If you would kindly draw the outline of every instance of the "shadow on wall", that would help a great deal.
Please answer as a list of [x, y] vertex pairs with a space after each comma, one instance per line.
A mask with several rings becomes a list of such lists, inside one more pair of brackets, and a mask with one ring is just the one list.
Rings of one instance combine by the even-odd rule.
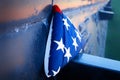
[[[43, 62], [44, 58], [45, 48], [49, 27], [49, 19], [50, 19], [51, 7], [53, 6], [49, 5], [47, 6], [46, 6], [38, 16], [33, 16], [30, 18], [22, 20], [17, 21], [13, 21], [6, 23], [0, 23], [0, 59], [0, 80], [35, 80], [39, 78], [39, 75], [43, 67]], [[47, 19], [48, 17], [50, 18], [48, 19]]]

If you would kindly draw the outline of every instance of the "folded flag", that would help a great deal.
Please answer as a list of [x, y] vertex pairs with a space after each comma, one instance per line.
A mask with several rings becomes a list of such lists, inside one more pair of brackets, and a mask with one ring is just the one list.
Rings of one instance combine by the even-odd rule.
[[74, 26], [71, 22], [62, 12], [57, 5], [54, 5], [53, 8], [53, 19], [52, 19], [49, 33], [47, 42], [45, 56], [44, 65], [45, 73], [47, 76], [48, 77], [55, 76], [60, 70], [63, 66], [64, 66], [73, 58], [82, 50], [81, 36], [77, 29]]

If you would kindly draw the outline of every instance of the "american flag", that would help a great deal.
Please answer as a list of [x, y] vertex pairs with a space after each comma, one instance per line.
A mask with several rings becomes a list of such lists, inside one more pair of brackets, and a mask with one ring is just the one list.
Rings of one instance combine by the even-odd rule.
[[57, 75], [62, 67], [63, 67], [72, 59], [81, 51], [82, 51], [81, 35], [80, 34], [78, 31], [71, 22], [62, 12], [57, 5], [54, 5], [53, 8], [53, 17], [50, 28], [48, 39], [46, 47], [45, 57], [44, 64], [45, 72], [47, 76], [47, 77], [56, 76], [56, 73]]

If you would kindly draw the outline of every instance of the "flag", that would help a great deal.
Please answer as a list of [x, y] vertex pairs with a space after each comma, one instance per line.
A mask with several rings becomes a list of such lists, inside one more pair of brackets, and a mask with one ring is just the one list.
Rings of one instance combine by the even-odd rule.
[[52, 19], [50, 28], [47, 42], [45, 56], [44, 64], [45, 74], [48, 76], [46, 77], [56, 76], [56, 73], [57, 75], [62, 67], [63, 67], [72, 59], [82, 50], [81, 37], [80, 33], [78, 31], [71, 22], [63, 13], [56, 4], [55, 6], [54, 4], [53, 9], [53, 19]]

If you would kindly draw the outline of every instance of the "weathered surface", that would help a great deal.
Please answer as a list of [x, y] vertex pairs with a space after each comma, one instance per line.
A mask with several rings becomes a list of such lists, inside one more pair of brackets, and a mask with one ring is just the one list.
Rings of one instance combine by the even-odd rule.
[[[3, 0], [1, 1], [0, 2], [0, 11], [1, 9], [0, 14], [1, 14], [0, 17], [0, 22], [10, 21], [15, 20], [25, 19], [30, 17], [37, 16], [39, 13], [44, 12], [44, 8], [49, 5], [51, 5], [51, 0], [43, 1], [45, 0]], [[40, 15], [40, 17], [45, 17], [42, 15]], [[47, 13], [46, 11], [45, 13]]]
[[[76, 8], [91, 4], [93, 4], [98, 2], [102, 2], [105, 0], [93, 0], [89, 1], [83, 0], [84, 1], [78, 0], [73, 0], [75, 1], [71, 0], [63, 0], [65, 1], [61, 0], [63, 1], [59, 0], [1, 0], [0, 3], [0, 11], [1, 9], [0, 14], [1, 14], [0, 17], [0, 22], [3, 22], [15, 20], [25, 19], [30, 17], [35, 16], [42, 12], [45, 12], [43, 11], [46, 6], [50, 5], [55, 4], [59, 5], [62, 10], [67, 9]], [[41, 14], [40, 17], [42, 16]], [[51, 11], [50, 9], [49, 11]]]
[[[45, 47], [47, 36], [48, 31], [45, 25], [40, 22], [38, 22], [38, 23], [30, 25], [26, 25], [26, 29], [24, 30], [16, 29], [16, 32], [11, 33], [0, 36], [0, 68], [0, 79], [5, 80], [5, 78], [9, 78], [6, 80], [36, 80], [38, 77], [39, 72], [43, 69], [42, 68], [43, 64]], [[11, 76], [15, 76], [11, 78], [10, 78]], [[28, 30], [27, 27], [27, 26], [29, 26]]]

